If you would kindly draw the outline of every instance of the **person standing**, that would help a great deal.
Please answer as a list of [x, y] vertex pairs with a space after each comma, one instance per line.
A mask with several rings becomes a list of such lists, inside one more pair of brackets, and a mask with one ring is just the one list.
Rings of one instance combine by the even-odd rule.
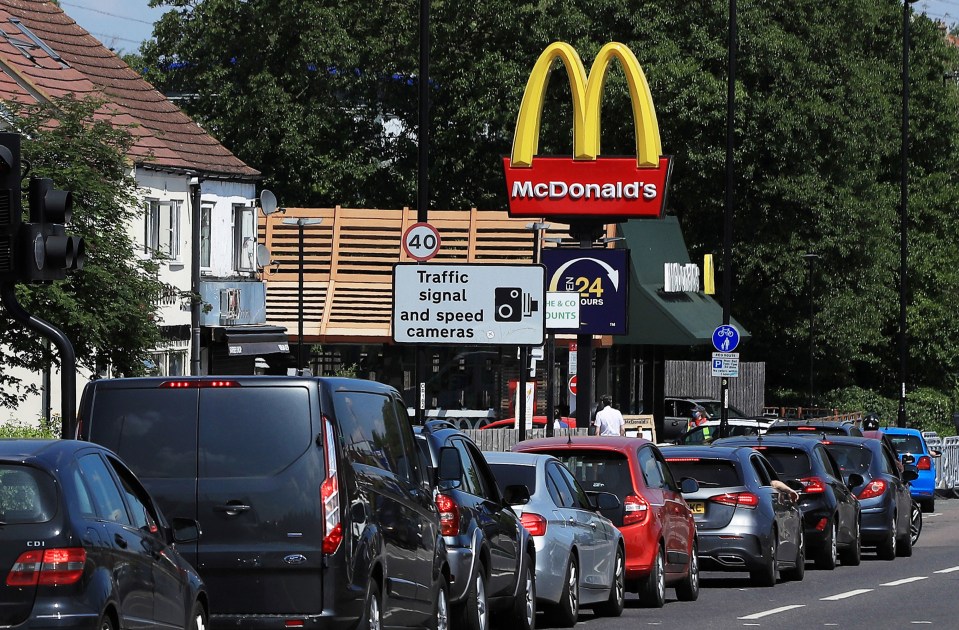
[[596, 434], [602, 436], [621, 436], [625, 435], [625, 422], [621, 413], [612, 406], [612, 397], [606, 393], [600, 400], [600, 408], [595, 417]]

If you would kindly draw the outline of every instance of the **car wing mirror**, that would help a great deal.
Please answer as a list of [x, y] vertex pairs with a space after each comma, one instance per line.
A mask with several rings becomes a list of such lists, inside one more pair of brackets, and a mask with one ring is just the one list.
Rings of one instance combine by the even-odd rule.
[[901, 473], [901, 477], [903, 481], [908, 483], [913, 481], [917, 479], [919, 475], [917, 470], [915, 466], [909, 466], [904, 468], [903, 472]]
[[687, 477], [680, 480], [680, 489], [683, 494], [692, 494], [698, 492], [700, 488], [698, 481], [694, 478]]
[[504, 502], [509, 505], [524, 505], [530, 502], [531, 497], [527, 486], [523, 484], [513, 484], [505, 487], [503, 492]]
[[614, 510], [620, 507], [622, 504], [618, 496], [610, 492], [594, 491], [586, 491], [587, 496], [594, 511]]
[[851, 489], [859, 486], [864, 484], [865, 480], [863, 476], [857, 473], [853, 473], [849, 475], [847, 483], [847, 487]]
[[458, 487], [463, 474], [462, 463], [460, 459], [458, 451], [453, 447], [444, 447], [440, 449], [437, 476], [438, 483], [453, 488]]
[[904, 454], [901, 459], [902, 463], [905, 465], [910, 465], [915, 464], [916, 460], [915, 456], [911, 454]]
[[196, 542], [202, 534], [200, 526], [197, 520], [187, 518], [177, 517], [172, 519], [171, 523], [171, 527], [173, 542], [182, 543]]

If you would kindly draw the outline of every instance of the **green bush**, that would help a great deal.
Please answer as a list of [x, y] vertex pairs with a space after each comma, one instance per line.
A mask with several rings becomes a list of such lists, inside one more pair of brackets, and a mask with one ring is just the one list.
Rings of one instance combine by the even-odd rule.
[[[951, 396], [945, 393], [927, 388], [920, 388], [908, 394], [906, 404], [907, 426], [924, 431], [934, 431], [941, 436], [955, 435], [955, 430], [951, 421], [951, 414], [956, 405]], [[899, 399], [886, 398], [875, 392], [857, 387], [851, 387], [829, 392], [823, 396], [827, 406], [850, 412], [877, 413], [883, 426], [897, 426]]]
[[59, 437], [59, 428], [54, 428], [51, 422], [41, 419], [39, 425], [29, 424], [18, 421], [12, 421], [4, 424], [0, 424], [0, 438], [33, 438], [50, 439]]

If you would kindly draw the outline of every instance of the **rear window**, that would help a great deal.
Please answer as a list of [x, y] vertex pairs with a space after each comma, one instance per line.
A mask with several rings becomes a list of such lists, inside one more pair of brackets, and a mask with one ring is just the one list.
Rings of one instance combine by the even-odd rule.
[[50, 521], [56, 513], [56, 491], [53, 479], [46, 473], [26, 466], [10, 464], [0, 464], [0, 525], [31, 524]]
[[918, 436], [906, 434], [896, 435], [898, 434], [887, 434], [891, 440], [898, 454], [903, 454], [907, 453], [912, 454], [922, 453], [925, 451], [921, 440]]
[[776, 447], [771, 446], [760, 449], [779, 476], [787, 478], [799, 478], [808, 475], [811, 468], [809, 458], [805, 452], [801, 450], [785, 447]]
[[549, 452], [562, 461], [585, 490], [590, 491], [600, 491], [613, 493], [622, 501], [625, 496], [634, 492], [628, 458], [622, 453], [607, 451], [577, 451]]
[[675, 479], [691, 478], [696, 479], [700, 486], [705, 488], [724, 487], [733, 487], [743, 485], [741, 476], [733, 461], [716, 459], [671, 458], [667, 457], [666, 460]]
[[513, 485], [525, 485], [531, 495], [535, 494], [536, 488], [536, 466], [515, 464], [504, 464], [490, 463], [489, 465], [500, 489], [504, 489], [508, 486]]
[[868, 449], [858, 445], [850, 444], [827, 444], [826, 448], [839, 465], [840, 471], [845, 480], [850, 474], [857, 473], [864, 476], [868, 473], [872, 458], [872, 452]]

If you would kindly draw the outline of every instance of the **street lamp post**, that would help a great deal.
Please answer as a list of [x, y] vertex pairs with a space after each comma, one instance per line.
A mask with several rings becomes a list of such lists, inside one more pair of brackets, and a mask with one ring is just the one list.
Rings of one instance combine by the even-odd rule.
[[317, 225], [322, 222], [322, 218], [305, 218], [304, 217], [283, 219], [283, 224], [290, 225], [296, 225], [298, 228], [298, 338], [297, 361], [297, 369], [298, 373], [303, 370], [304, 364], [304, 345], [303, 341], [304, 337], [304, 301], [303, 297], [304, 289], [304, 238], [305, 226], [310, 225]]
[[908, 256], [907, 234], [908, 226], [908, 166], [909, 120], [908, 106], [909, 94], [909, 61], [911, 6], [916, 0], [904, 0], [903, 5], [902, 85], [902, 117], [900, 190], [901, 198], [899, 211], [900, 217], [900, 260], [899, 283], [899, 336], [898, 340], [899, 358], [899, 378], [900, 384], [897, 426], [906, 427], [906, 378], [908, 354], [906, 309], [908, 278], [907, 260]]
[[[736, 192], [734, 150], [735, 128], [735, 88], [738, 45], [736, 0], [729, 0], [727, 103], [726, 182], [725, 207], [724, 212], [722, 320], [723, 325], [729, 325], [731, 318], [732, 265], [732, 234]], [[721, 380], [721, 413], [718, 434], [720, 438], [725, 437], [728, 431], [729, 403], [729, 377], [723, 376]]]
[[814, 253], [808, 253], [803, 256], [808, 264], [808, 288], [809, 310], [808, 332], [809, 342], [809, 397], [808, 406], [810, 410], [814, 407], [814, 356], [815, 352], [814, 333], [814, 323], [815, 303], [813, 287], [813, 277], [815, 262], [820, 256]]

